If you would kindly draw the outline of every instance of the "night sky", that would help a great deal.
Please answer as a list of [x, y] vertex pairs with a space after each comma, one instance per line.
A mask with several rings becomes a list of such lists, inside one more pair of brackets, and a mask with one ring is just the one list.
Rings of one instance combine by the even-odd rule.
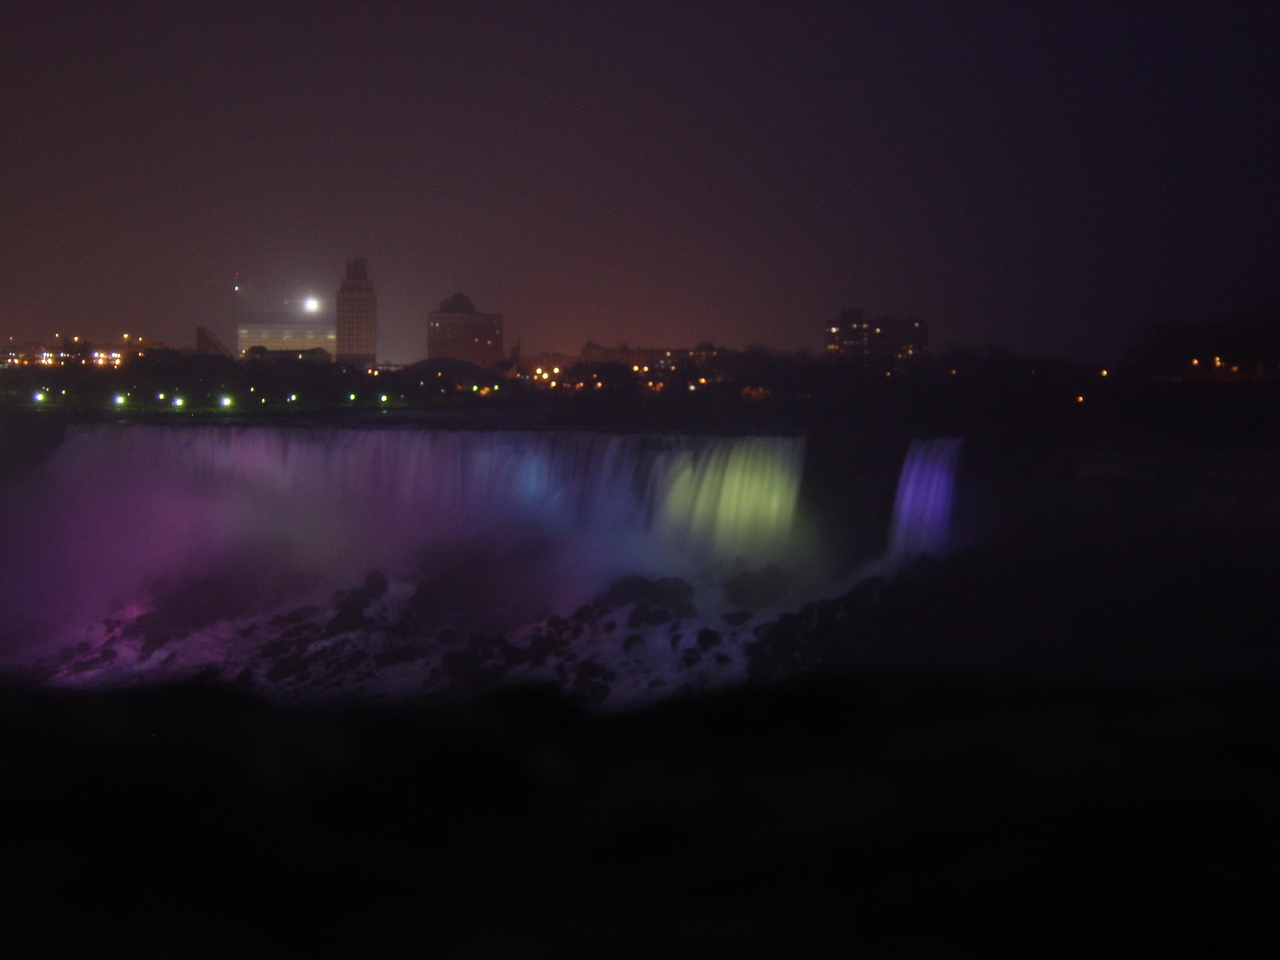
[[1279, 19], [1275, 2], [909, 3], [375, 3], [245, 4], [7, 3], [0, 54], [0, 335], [26, 341], [69, 332], [101, 341], [127, 332], [188, 346], [202, 323], [233, 345], [236, 274], [248, 307], [268, 308], [309, 291], [331, 298], [346, 259], [366, 256], [380, 299], [380, 359], [392, 363], [423, 357], [425, 313], [455, 291], [498, 313], [526, 351], [577, 350], [589, 339], [605, 344], [818, 347], [822, 323], [843, 308], [930, 320], [935, 347], [952, 340], [1091, 359], [1114, 358], [1156, 320], [1216, 317], [1273, 293], [1277, 279]]

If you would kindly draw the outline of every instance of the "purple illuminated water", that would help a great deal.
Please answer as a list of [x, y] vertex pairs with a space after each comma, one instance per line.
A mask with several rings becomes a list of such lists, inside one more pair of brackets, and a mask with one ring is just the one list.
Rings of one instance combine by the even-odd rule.
[[950, 532], [956, 468], [962, 442], [957, 439], [913, 440], [899, 478], [891, 527], [888, 555], [891, 560], [900, 560], [922, 553], [940, 554], [945, 550]]
[[[52, 684], [82, 686], [172, 680], [208, 673], [282, 696], [370, 695], [399, 697], [449, 689], [478, 668], [486, 682], [558, 682], [620, 706], [684, 688], [739, 682], [746, 677], [747, 648], [772, 619], [839, 586], [835, 573], [819, 570], [795, 521], [804, 447], [802, 439], [770, 437], [653, 437], [596, 434], [294, 428], [99, 426], [75, 431], [39, 471], [4, 493], [0, 521], [7, 534], [0, 548], [0, 651]], [[913, 442], [898, 486], [887, 565], [945, 547], [959, 441]], [[745, 595], [728, 584], [743, 572], [760, 577]], [[650, 585], [619, 593], [609, 585], [628, 575]]]
[[254, 427], [165, 427], [112, 425], [80, 429], [69, 436], [46, 465], [0, 505], [5, 538], [0, 551], [0, 596], [9, 624], [52, 620], [54, 627], [106, 615], [111, 607], [145, 594], [156, 578], [218, 576], [239, 581], [249, 607], [295, 587], [347, 585], [375, 568], [386, 573], [475, 567], [477, 601], [495, 609], [508, 605], [556, 608], [582, 599], [623, 573], [741, 558], [775, 558], [788, 550], [803, 458], [803, 439], [779, 437], [652, 437], [564, 432], [533, 433]]

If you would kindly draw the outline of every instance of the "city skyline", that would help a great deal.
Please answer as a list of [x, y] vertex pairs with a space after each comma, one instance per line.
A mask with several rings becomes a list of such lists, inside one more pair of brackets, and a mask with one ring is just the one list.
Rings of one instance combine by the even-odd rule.
[[236, 285], [261, 308], [312, 291], [328, 302], [347, 259], [366, 258], [377, 284], [379, 361], [411, 362], [434, 304], [461, 291], [505, 316], [507, 338], [533, 350], [577, 351], [585, 342], [821, 349], [822, 324], [848, 309], [929, 320], [932, 343], [1002, 344], [1018, 352], [1110, 360], [1157, 321], [1211, 319], [1274, 294], [1276, 284], [1277, 14], [1273, 6], [944, 4], [632, 6], [571, 2], [548, 12], [509, 5], [205, 5], [162, 11], [140, 5], [18, 4], [0, 51], [0, 74], [11, 93], [0, 110], [9, 138], [0, 171], [6, 225], [0, 236], [0, 336], [39, 340], [65, 331], [103, 342], [126, 332], [184, 346], [200, 325], [232, 342]]

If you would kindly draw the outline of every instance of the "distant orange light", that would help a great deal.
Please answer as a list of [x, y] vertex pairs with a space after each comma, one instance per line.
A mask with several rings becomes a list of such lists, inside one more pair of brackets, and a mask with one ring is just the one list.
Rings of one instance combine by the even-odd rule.
[[1083, 396], [1078, 396], [1075, 398], [1077, 403], [1082, 403], [1084, 399]]

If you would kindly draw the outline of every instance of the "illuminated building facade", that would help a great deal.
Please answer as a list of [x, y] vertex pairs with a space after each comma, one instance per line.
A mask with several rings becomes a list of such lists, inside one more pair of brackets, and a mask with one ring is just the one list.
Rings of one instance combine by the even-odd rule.
[[503, 314], [478, 313], [469, 298], [461, 294], [457, 294], [441, 303], [441, 310], [428, 314], [427, 354], [429, 359], [450, 358], [462, 360], [486, 367], [503, 360]]
[[842, 310], [839, 320], [828, 323], [825, 332], [825, 351], [828, 356], [851, 360], [869, 365], [897, 368], [918, 359], [927, 345], [928, 327], [926, 321], [886, 318], [868, 322], [860, 309]]
[[260, 347], [269, 352], [285, 351], [302, 352], [323, 349], [331, 357], [336, 351], [336, 329], [332, 319], [319, 317], [320, 307], [314, 300], [308, 300], [303, 310], [258, 311], [244, 312], [237, 324], [237, 353], [243, 357], [252, 347]]
[[377, 297], [368, 275], [366, 259], [347, 260], [345, 275], [341, 281], [335, 300], [336, 324], [336, 359], [340, 362], [366, 367], [372, 367], [376, 359]]
[[0, 366], [25, 366], [38, 365], [48, 367], [76, 366], [117, 367], [127, 358], [142, 355], [149, 349], [164, 349], [164, 343], [124, 334], [120, 341], [105, 345], [96, 345], [78, 336], [60, 338], [52, 344], [42, 344], [34, 341], [18, 344], [12, 342], [0, 346]]

